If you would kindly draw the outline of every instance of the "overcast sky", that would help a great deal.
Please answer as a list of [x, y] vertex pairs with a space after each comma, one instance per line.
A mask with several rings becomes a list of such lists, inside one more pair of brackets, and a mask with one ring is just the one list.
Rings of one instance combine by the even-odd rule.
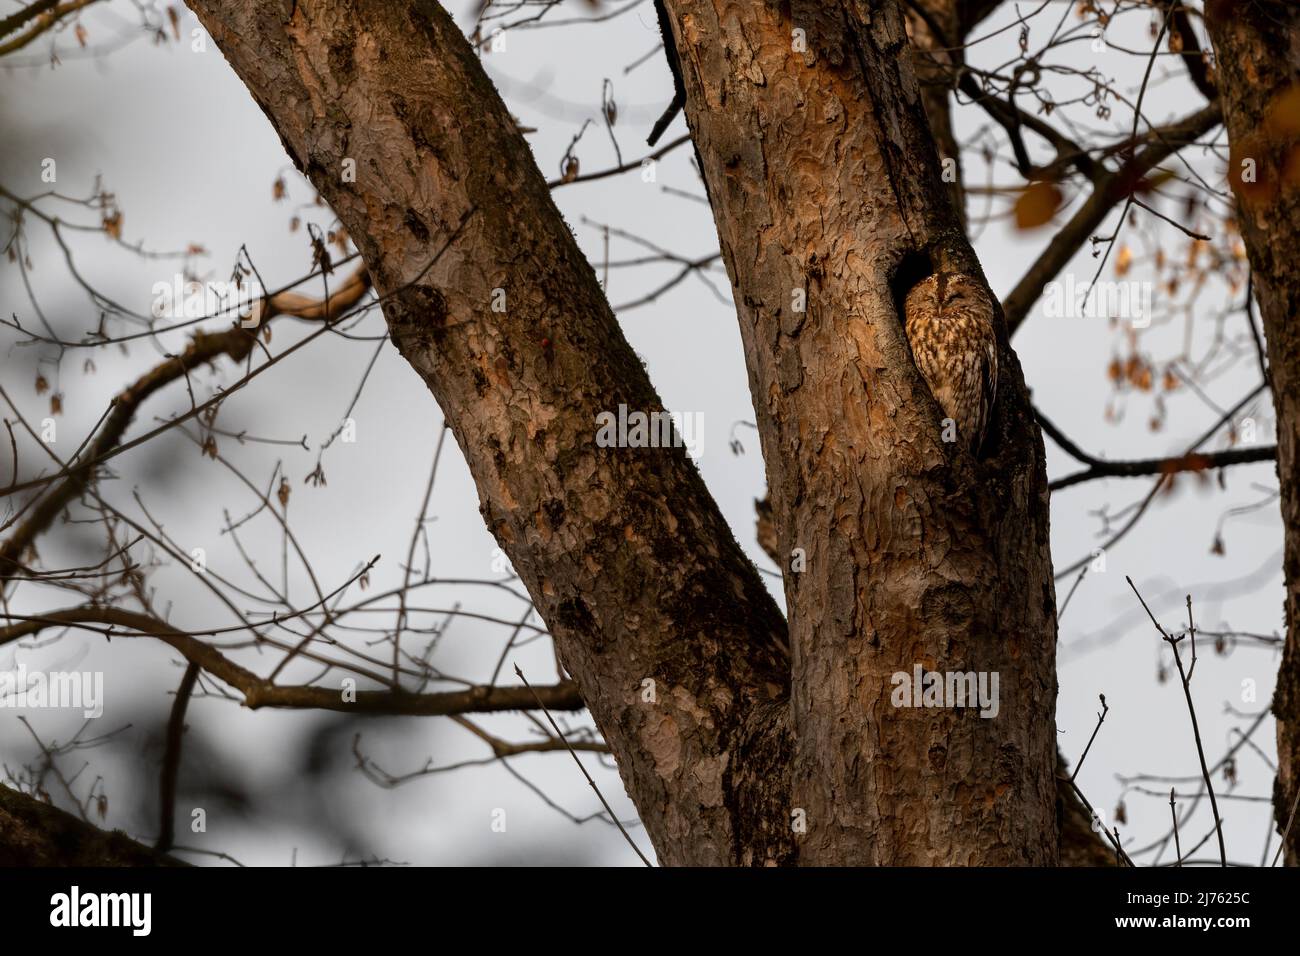
[[[41, 159], [56, 158], [60, 192], [85, 196], [99, 175], [124, 210], [123, 238], [160, 251], [203, 245], [210, 279], [226, 279], [242, 244], [272, 286], [298, 278], [312, 261], [304, 230], [289, 231], [291, 217], [329, 224], [265, 117], [213, 45], [194, 53], [187, 42], [198, 21], [181, 10], [182, 44], [137, 37], [135, 7], [113, 0], [84, 16], [90, 43], [118, 46], [109, 56], [82, 56], [70, 32], [53, 39], [62, 64], [50, 69], [48, 40], [4, 61], [0, 182], [20, 195], [40, 192]], [[636, 863], [615, 829], [598, 821], [575, 825], [501, 765], [477, 766], [383, 790], [352, 769], [352, 732], [320, 714], [254, 713], [210, 697], [192, 702], [185, 771], [237, 792], [210, 810], [207, 834], [182, 832], [178, 842], [227, 852], [246, 864], [319, 864], [362, 855], [414, 863], [551, 862]], [[1182, 480], [1081, 584], [1061, 622], [1058, 740], [1072, 762], [1084, 750], [1103, 692], [1111, 711], [1078, 781], [1108, 819], [1123, 789], [1116, 775], [1196, 776], [1198, 763], [1179, 684], [1156, 680], [1165, 653], [1123, 578], [1132, 575], [1161, 621], [1178, 627], [1190, 592], [1201, 627], [1276, 633], [1282, 628], [1281, 530], [1277, 503], [1227, 516], [1276, 493], [1272, 464], [1233, 468], [1224, 487]], [[284, 440], [306, 435], [311, 451], [280, 445], [222, 445], [263, 488], [279, 460], [294, 483], [289, 517], [325, 588], [336, 587], [378, 553], [373, 589], [397, 584], [442, 419], [433, 399], [390, 345], [325, 337], [224, 404], [220, 426]], [[672, 94], [649, 0], [606, 22], [516, 31], [483, 62], [529, 135], [539, 167], [551, 178], [583, 121], [593, 120], [576, 147], [583, 173], [615, 164], [615, 150], [598, 118], [603, 80], [612, 80], [622, 158], [644, 156], [644, 137]], [[772, 567], [755, 545], [753, 505], [765, 484], [728, 282], [721, 268], [686, 280], [651, 304], [618, 314], [668, 408], [704, 415], [702, 473], [723, 512], [760, 567]], [[1128, 355], [1125, 331], [1102, 319], [1046, 317], [1039, 308], [1014, 341], [1036, 404], [1088, 452], [1114, 458], [1176, 454], [1259, 382], [1253, 353], [1166, 397], [1167, 417], [1154, 432], [1152, 395], [1115, 395], [1105, 373], [1114, 355]], [[107, 822], [151, 839], [150, 805], [158, 740], [180, 671], [174, 653], [156, 643], [72, 635], [52, 647], [18, 652], [29, 667], [103, 669], [107, 707], [95, 732], [124, 729], [115, 744], [68, 758], [72, 770], [85, 758], [111, 798]], [[652, 184], [634, 173], [556, 190], [558, 204], [600, 273], [606, 224], [693, 259], [716, 251], [716, 233], [687, 147], [665, 157]], [[135, 488], [174, 539], [238, 573], [238, 556], [221, 530], [223, 507], [238, 517], [257, 505], [249, 490], [177, 434], [118, 457], [109, 499], [136, 516]], [[1203, 647], [1193, 689], [1210, 762], [1234, 742], [1237, 729], [1269, 702], [1278, 661], [1274, 651], [1244, 647], [1220, 656]], [[492, 540], [482, 526], [473, 485], [455, 444], [448, 441], [437, 477], [429, 526], [435, 575], [492, 578]], [[394, 774], [486, 756], [481, 744], [446, 720], [410, 719], [363, 723], [361, 749]], [[121, 386], [160, 358], [156, 347], [137, 343], [125, 355], [96, 351], [94, 374], [84, 374], [80, 354], [43, 369], [66, 398], [60, 432], [80, 441]], [[1061, 570], [1104, 541], [1103, 513], [1116, 514], [1148, 492], [1147, 479], [1095, 482], [1059, 492], [1052, 500], [1053, 556]], [[101, 291], [145, 312], [154, 282], [172, 280], [177, 262], [136, 258], [93, 234], [72, 237], [78, 270]], [[34, 291], [52, 325], [75, 339], [98, 320], [42, 229], [31, 227]], [[975, 245], [996, 294], [1009, 292], [1053, 231], [1016, 232], [996, 200], [997, 219], [979, 228]], [[1211, 314], [1241, 297], [1211, 283], [1194, 310], [1143, 334], [1141, 351], [1156, 359], [1205, 355], [1218, 328]], [[434, 659], [449, 673], [486, 680], [509, 630], [462, 618], [452, 623]], [[568, 813], [585, 818], [600, 807], [567, 755], [519, 757], [511, 766]], [[162, 568], [153, 582], [180, 625], [227, 625], [230, 615], [180, 569]], [[1222, 806], [1230, 858], [1258, 863], [1268, 819], [1267, 803], [1227, 799]], [[32, 388], [41, 352], [0, 335], [4, 386], [36, 422], [49, 412]], [[1201, 102], [1172, 61], [1159, 61], [1144, 112], [1155, 123], [1192, 112]], [[432, 587], [420, 602], [518, 619], [524, 605], [489, 588]], [[1269, 796], [1275, 750], [1270, 719], [1240, 756], [1236, 794]], [[1187, 238], [1144, 217], [1125, 236], [1135, 255], [1132, 278], [1148, 278], [1155, 246], [1185, 256]], [[378, 346], [378, 357], [356, 409], [357, 441], [325, 452], [326, 487], [304, 484], [321, 444], [338, 425]], [[1140, 847], [1164, 832], [1168, 799], [1129, 794], [1123, 838]], [[660, 286], [677, 266], [610, 269], [608, 293], [616, 308]], [[1134, 94], [1146, 61], [1079, 42], [1071, 55], [1115, 75]], [[9, 768], [33, 757], [32, 739], [8, 711], [0, 710], [0, 757]], [[15, 266], [0, 263], [0, 313], [36, 322]], [[42, 556], [54, 567], [93, 542], [90, 531], [64, 528], [43, 543]], [[536, 683], [554, 679], [554, 663], [544, 641], [511, 653]], [[976, 46], [970, 60], [991, 69], [1015, 55], [1015, 30]], [[254, 523], [245, 544], [278, 573], [280, 537]], [[136, 430], [189, 406], [176, 387], [147, 404]], [[1118, 139], [1133, 115], [1119, 104], [1109, 120], [1071, 111], [1069, 118]], [[615, 773], [583, 758], [624, 818], [636, 817]], [[61, 713], [41, 713], [31, 723], [46, 738], [66, 739], [80, 723]], [[1150, 47], [1147, 15], [1118, 24], [1113, 44]], [[1193, 149], [1183, 158], [1221, 189], [1222, 159]], [[1252, 408], [1258, 442], [1275, 440], [1268, 400]], [[527, 723], [512, 715], [483, 721], [500, 734], [524, 740]], [[975, 138], [987, 118], [971, 106], [958, 111], [959, 134]], [[234, 378], [224, 366], [195, 378], [196, 395]], [[1060, 477], [1077, 467], [1048, 440], [1049, 474]], [[1068, 270], [1086, 284], [1098, 266], [1085, 249]], [[608, 254], [615, 262], [645, 251], [615, 234]], [[985, 183], [989, 170], [973, 155], [965, 160], [970, 184]], [[581, 19], [586, 3], [568, 2], [549, 19]], [[1222, 327], [1236, 344], [1247, 340], [1239, 313]], [[277, 325], [275, 347], [302, 335], [302, 327]], [[29, 590], [27, 611], [63, 600]], [[1003, 158], [993, 171], [998, 183], [1019, 182]], [[1208, 811], [1188, 825], [1197, 840], [1210, 829]], [[310, 759], [333, 768], [325, 777], [303, 777]], [[289, 197], [272, 203], [272, 183], [283, 174]], [[1257, 682], [1257, 701], [1242, 701], [1243, 680]], [[506, 810], [506, 833], [491, 830], [495, 809]], [[376, 313], [359, 330], [374, 337], [383, 330]], [[308, 597], [306, 578], [291, 571], [296, 596]], [[0, 668], [14, 666], [14, 649], [3, 648]], [[972, 197], [971, 216], [983, 213], [986, 197]], [[976, 30], [991, 35], [1006, 15]], [[679, 117], [664, 140], [685, 131]], [[1074, 576], [1057, 583], [1060, 602]], [[466, 24], [468, 2], [452, 10]]]

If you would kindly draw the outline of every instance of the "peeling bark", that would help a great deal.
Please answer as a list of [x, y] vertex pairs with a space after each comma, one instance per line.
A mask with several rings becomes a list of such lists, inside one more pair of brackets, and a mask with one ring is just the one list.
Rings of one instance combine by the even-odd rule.
[[[1284, 569], [1287, 636], [1272, 707], [1277, 721], [1278, 771], [1274, 792], [1274, 813], [1280, 832], [1285, 829], [1300, 792], [1300, 462], [1296, 461], [1300, 437], [1300, 270], [1295, 256], [1300, 244], [1300, 6], [1279, 0], [1209, 0], [1205, 21], [1216, 55], [1216, 78], [1231, 144], [1228, 177], [1237, 199], [1238, 220], [1252, 270], [1253, 288], [1264, 330], [1278, 432], [1278, 467], [1284, 535]], [[1300, 865], [1300, 826], [1292, 825], [1285, 847], [1287, 865]]]
[[[526, 144], [463, 35], [438, 4], [343, 0], [294, 7], [287, 19], [282, 7], [246, 0], [193, 0], [192, 7], [278, 131], [290, 156], [334, 209], [365, 257], [396, 346], [436, 397], [476, 479], [484, 521], [513, 563], [554, 636], [563, 665], [577, 682], [663, 863], [712, 864], [783, 862], [791, 852], [782, 761], [772, 753], [788, 692], [784, 621], [682, 449], [598, 448], [596, 416], [620, 405], [650, 413], [663, 407], [552, 198]], [[776, 772], [758, 780], [739, 757], [761, 751]], [[459, 236], [435, 263], [434, 254], [459, 227]], [[355, 160], [355, 183], [341, 175], [347, 159]]]
[[[724, 258], [733, 284], [782, 555], [804, 549], [808, 570], [785, 575], [793, 660], [794, 801], [809, 819], [799, 862], [869, 864], [1049, 864], [1057, 861], [1054, 766], [1055, 605], [1047, 541], [1047, 495], [1041, 441], [1029, 411], [1020, 369], [1000, 330], [1002, 376], [986, 461], [975, 461], [940, 439], [937, 408], [917, 374], [901, 327], [895, 283], [899, 268], [921, 256], [933, 268], [983, 276], [942, 186], [899, 11], [893, 2], [756, 4], [667, 0], [687, 90], [687, 116], [703, 162]], [[920, 663], [928, 670], [999, 672], [1003, 699], [999, 718], [985, 721], [970, 711], [895, 708], [890, 704], [891, 676]]]

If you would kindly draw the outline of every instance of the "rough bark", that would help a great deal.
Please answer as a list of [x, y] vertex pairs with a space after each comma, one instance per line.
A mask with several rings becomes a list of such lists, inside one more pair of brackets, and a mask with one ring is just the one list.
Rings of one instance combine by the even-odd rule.
[[[1108, 867], [1116, 865], [1115, 853], [1095, 830], [1093, 819], [1071, 785], [1068, 763], [1057, 749], [1057, 816], [1060, 865], [1071, 867]], [[757, 536], [759, 545], [773, 562], [781, 567], [783, 560], [777, 549], [776, 528], [772, 518], [770, 501], [764, 499], [757, 503]]]
[[[338, 214], [365, 256], [395, 342], [441, 404], [477, 482], [485, 520], [524, 580], [607, 741], [663, 863], [755, 863], [791, 861], [790, 810], [806, 812], [798, 860], [810, 863], [1055, 863], [1057, 856], [1053, 724], [1055, 631], [1042, 444], [1003, 331], [999, 407], [983, 462], [940, 441], [937, 409], [913, 366], [897, 312], [899, 272], [924, 267], [982, 275], [945, 194], [895, 3], [793, 4], [794, 20], [773, 5], [668, 3], [687, 85], [688, 109], [736, 295], [783, 553], [805, 547], [808, 571], [786, 578], [795, 649], [793, 709], [783, 621], [681, 451], [597, 448], [594, 416], [622, 404], [651, 412], [661, 406], [550, 197], [523, 140], [464, 39], [436, 4], [391, 5], [369, 0], [274, 8], [248, 0], [196, 0], [191, 4], [280, 133], [288, 152]], [[919, 663], [928, 669], [994, 671], [1001, 676], [1001, 712], [992, 721], [964, 712], [892, 708], [890, 675]], [[807, 29], [808, 53], [791, 52], [792, 26]], [[808, 291], [808, 312], [791, 312], [793, 290]], [[355, 160], [355, 183], [341, 176], [345, 159]], [[655, 702], [643, 701], [644, 680], [655, 680]]]
[[[1284, 568], [1287, 636], [1272, 707], [1277, 720], [1278, 771], [1274, 793], [1274, 810], [1280, 831], [1285, 829], [1300, 791], [1300, 474], [1296, 455], [1300, 442], [1300, 327], [1295, 320], [1300, 309], [1300, 268], [1295, 255], [1300, 246], [1300, 6], [1278, 0], [1211, 0], [1206, 7], [1206, 25], [1215, 51], [1217, 79], [1231, 145], [1228, 177], [1237, 198], [1237, 218], [1252, 270], [1253, 288], [1266, 338], [1268, 363], [1278, 428], [1278, 466], [1284, 534]], [[1300, 865], [1300, 827], [1292, 826], [1285, 846], [1287, 865]], [[1253, 162], [1254, 179], [1245, 174]]]
[[[1047, 536], [1047, 496], [1041, 441], [1029, 410], [1018, 364], [999, 329], [1002, 354], [998, 407], [984, 461], [975, 461], [940, 440], [937, 409], [915, 370], [898, 316], [898, 284], [916, 264], [983, 277], [942, 186], [898, 7], [892, 2], [755, 4], [668, 0], [687, 91], [687, 116], [700, 154], [738, 309], [781, 553], [805, 550], [807, 570], [785, 575], [793, 660], [794, 803], [808, 815], [799, 862], [901, 864], [1046, 864], [1057, 862], [1053, 736], [1055, 620]], [[999, 672], [1002, 712], [988, 721], [969, 711], [896, 708], [890, 704], [891, 676], [916, 664], [930, 670]], [[798, 290], [807, 292], [806, 313], [792, 307]], [[795, 30], [805, 31], [807, 50], [792, 48]]]
[[[663, 408], [640, 362], [626, 342], [595, 277], [554, 204], [522, 136], [462, 34], [438, 4], [345, 0], [289, 7], [246, 0], [194, 0], [190, 4], [280, 134], [288, 153], [338, 214], [369, 266], [394, 342], [440, 403], [477, 483], [483, 517], [528, 589], [607, 741], [662, 863], [717, 864], [783, 862], [792, 850], [784, 754], [788, 680], [783, 619], [682, 449], [599, 448], [595, 416], [620, 406], [650, 412]], [[341, 175], [347, 159], [355, 160], [355, 183]]]
[[182, 862], [133, 840], [119, 831], [104, 831], [40, 800], [0, 784], [0, 867], [55, 866], [111, 867], [132, 866], [180, 866]]

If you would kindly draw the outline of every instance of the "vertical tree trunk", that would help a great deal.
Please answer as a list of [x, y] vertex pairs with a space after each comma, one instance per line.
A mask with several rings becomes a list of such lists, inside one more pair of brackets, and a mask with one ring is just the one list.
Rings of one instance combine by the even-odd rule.
[[[1300, 6], [1285, 0], [1208, 0], [1205, 21], [1215, 51], [1217, 80], [1231, 144], [1228, 177], [1237, 198], [1238, 220], [1252, 270], [1253, 289], [1263, 323], [1278, 432], [1278, 466], [1283, 524], [1287, 636], [1272, 707], [1277, 720], [1278, 769], [1273, 806], [1279, 829], [1285, 829], [1300, 791], [1300, 474], [1296, 455], [1300, 438], [1300, 266], [1295, 255], [1300, 248]], [[1285, 848], [1288, 865], [1300, 865], [1300, 827], [1292, 826]]]
[[[699, 151], [738, 308], [781, 553], [806, 553], [806, 570], [785, 575], [793, 653], [794, 802], [808, 817], [800, 862], [867, 864], [1053, 864], [1057, 859], [1054, 768], [1055, 624], [1043, 453], [1015, 358], [1003, 341], [998, 406], [985, 460], [975, 461], [940, 440], [937, 409], [913, 364], [899, 316], [899, 284], [912, 264], [984, 278], [944, 190], [895, 2], [728, 3], [723, 0], [667, 0], [686, 86], [688, 119]], [[996, 719], [982, 719], [972, 710], [901, 708], [891, 705], [892, 675], [925, 670], [997, 672], [1002, 706]]]

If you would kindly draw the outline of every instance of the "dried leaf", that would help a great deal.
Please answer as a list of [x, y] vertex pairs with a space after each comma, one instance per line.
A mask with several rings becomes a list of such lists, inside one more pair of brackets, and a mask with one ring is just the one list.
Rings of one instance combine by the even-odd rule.
[[1133, 260], [1133, 253], [1131, 248], [1126, 244], [1120, 246], [1117, 256], [1115, 266], [1115, 272], [1117, 276], [1122, 277], [1128, 273], [1131, 267]]
[[333, 273], [332, 259], [328, 249], [324, 241], [319, 238], [319, 234], [312, 236], [313, 258], [313, 266], [318, 266], [324, 275], [329, 275]]
[[1036, 182], [1030, 184], [1021, 194], [1015, 203], [1014, 212], [1016, 225], [1021, 231], [1036, 228], [1049, 223], [1062, 203], [1063, 195], [1055, 184], [1047, 182]]
[[1132, 355], [1127, 361], [1125, 371], [1125, 377], [1128, 383], [1141, 391], [1151, 391], [1153, 377], [1151, 367], [1147, 362], [1137, 355]]

